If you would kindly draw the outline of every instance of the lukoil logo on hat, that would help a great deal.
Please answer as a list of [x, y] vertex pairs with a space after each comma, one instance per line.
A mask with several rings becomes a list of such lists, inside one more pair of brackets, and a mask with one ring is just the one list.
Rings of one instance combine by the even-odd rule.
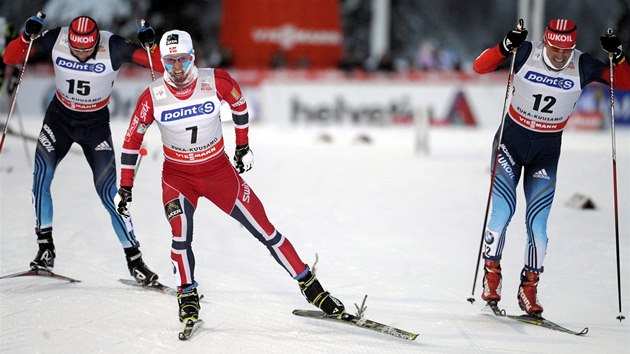
[[95, 46], [98, 42], [100, 35], [98, 27], [95, 21], [91, 18], [87, 16], [79, 16], [72, 21], [68, 29], [68, 38], [70, 47], [81, 50], [89, 49]]

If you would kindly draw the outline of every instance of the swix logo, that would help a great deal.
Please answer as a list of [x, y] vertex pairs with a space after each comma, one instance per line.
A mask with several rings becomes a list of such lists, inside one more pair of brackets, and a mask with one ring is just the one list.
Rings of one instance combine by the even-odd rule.
[[531, 82], [543, 84], [547, 86], [552, 87], [559, 88], [565, 90], [569, 90], [574, 87], [575, 83], [572, 80], [559, 77], [552, 77], [532, 71], [528, 71], [525, 75], [525, 79]]
[[244, 203], [249, 203], [250, 199], [250, 195], [251, 191], [249, 186], [245, 183], [243, 183], [243, 194], [242, 199]]
[[147, 119], [146, 118], [148, 112], [150, 108], [148, 103], [147, 101], [143, 101], [141, 106], [140, 117], [143, 121]]
[[212, 101], [208, 101], [198, 105], [194, 105], [170, 110], [163, 111], [160, 118], [161, 122], [172, 121], [192, 117], [204, 114], [211, 114], [215, 109], [215, 105]]
[[106, 68], [105, 64], [101, 63], [90, 64], [86, 63], [82, 63], [58, 57], [56, 60], [55, 64], [61, 67], [73, 70], [79, 71], [100, 73], [104, 72]]

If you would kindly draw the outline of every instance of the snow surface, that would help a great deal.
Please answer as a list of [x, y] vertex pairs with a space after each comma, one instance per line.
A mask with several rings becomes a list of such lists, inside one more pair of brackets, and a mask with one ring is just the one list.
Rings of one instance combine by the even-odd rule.
[[[196, 276], [204, 296], [201, 313], [206, 325], [188, 342], [179, 341], [176, 298], [123, 285], [117, 279], [129, 277], [123, 253], [93, 188], [89, 168], [79, 149], [74, 149], [59, 166], [52, 190], [55, 203], [54, 235], [57, 254], [55, 272], [83, 280], [75, 284], [44, 278], [0, 279], [0, 353], [333, 353], [630, 353], [630, 320], [617, 321], [618, 310], [610, 132], [565, 132], [555, 204], [549, 222], [550, 243], [538, 293], [548, 318], [573, 329], [591, 329], [584, 338], [493, 317], [482, 312], [479, 280], [473, 305], [466, 301], [471, 292], [489, 184], [489, 164], [493, 131], [439, 128], [431, 132], [431, 154], [423, 157], [415, 154], [412, 128], [354, 129], [281, 129], [256, 124], [250, 128], [250, 143], [256, 156], [254, 169], [243, 175], [264, 203], [271, 221], [292, 242], [303, 259], [311, 265], [318, 254], [316, 270], [323, 285], [343, 301], [351, 312], [367, 293], [368, 318], [421, 334], [413, 343], [378, 333], [291, 315], [293, 308], [309, 308], [294, 282], [257, 240], [206, 200], [201, 201], [195, 219]], [[20, 139], [8, 135], [0, 162], [1, 196], [0, 274], [24, 270], [36, 252], [30, 192], [33, 174]], [[170, 230], [163, 214], [160, 196], [161, 160], [158, 130], [153, 126], [147, 137], [148, 156], [144, 159], [135, 185], [132, 215], [145, 260], [165, 284], [173, 286], [170, 261]], [[617, 166], [624, 315], [630, 308], [630, 231], [630, 131], [617, 129]], [[524, 251], [524, 207], [521, 202], [510, 228], [503, 263], [503, 308], [518, 315], [516, 292]], [[578, 210], [565, 204], [577, 192], [592, 198], [597, 210]], [[126, 124], [116, 120], [112, 125], [118, 153]], [[34, 135], [38, 132], [42, 117], [26, 117], [26, 130]], [[227, 123], [224, 127], [229, 155], [233, 153], [233, 128]], [[371, 144], [357, 142], [360, 133], [373, 138]], [[332, 142], [322, 142], [322, 132], [330, 135]], [[27, 143], [32, 156], [33, 143]]]

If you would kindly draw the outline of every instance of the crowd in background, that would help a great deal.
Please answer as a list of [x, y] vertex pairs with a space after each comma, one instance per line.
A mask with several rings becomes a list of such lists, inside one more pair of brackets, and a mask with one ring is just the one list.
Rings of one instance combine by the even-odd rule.
[[[343, 57], [337, 67], [345, 70], [388, 71], [407, 71], [411, 70], [430, 71], [440, 70], [449, 71], [470, 70], [470, 65], [482, 49], [499, 42], [507, 30], [515, 25], [517, 16], [516, 3], [499, 0], [480, 0], [472, 2], [463, 0], [445, 2], [402, 0], [391, 0], [391, 29], [389, 41], [389, 49], [382, 58], [369, 58], [370, 40], [369, 36], [372, 13], [372, 0], [339, 0], [343, 37]], [[75, 16], [88, 14], [96, 19], [102, 28], [134, 39], [138, 19], [146, 18], [157, 31], [158, 36], [166, 30], [174, 28], [186, 29], [196, 40], [197, 59], [201, 65], [229, 68], [232, 64], [230, 49], [220, 47], [219, 38], [223, 0], [181, 0], [176, 2], [160, 0], [151, 1], [111, 0], [104, 5], [95, 0], [84, 0], [79, 3], [71, 0], [35, 0], [27, 1], [1, 2], [0, 12], [20, 31], [25, 19], [41, 10], [47, 11], [46, 28], [67, 25]], [[599, 47], [598, 37], [609, 27], [614, 28], [624, 44], [630, 43], [630, 3], [626, 0], [582, 0], [574, 2], [569, 7], [564, 0], [547, 0], [545, 7], [546, 18], [550, 16], [572, 18], [578, 25], [579, 32], [578, 47], [603, 59], [605, 55]], [[288, 61], [280, 49], [266, 67], [273, 68], [309, 68], [308, 60]]]

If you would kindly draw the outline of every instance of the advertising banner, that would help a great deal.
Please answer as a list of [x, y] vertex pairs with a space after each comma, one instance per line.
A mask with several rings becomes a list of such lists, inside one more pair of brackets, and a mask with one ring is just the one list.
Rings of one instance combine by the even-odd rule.
[[238, 68], [305, 67], [315, 68], [320, 67], [335, 67], [341, 59], [343, 40], [339, 10], [339, 2], [335, 0], [301, 1], [280, 0], [232, 0], [223, 2], [223, 16], [219, 44], [231, 54], [233, 65]]

